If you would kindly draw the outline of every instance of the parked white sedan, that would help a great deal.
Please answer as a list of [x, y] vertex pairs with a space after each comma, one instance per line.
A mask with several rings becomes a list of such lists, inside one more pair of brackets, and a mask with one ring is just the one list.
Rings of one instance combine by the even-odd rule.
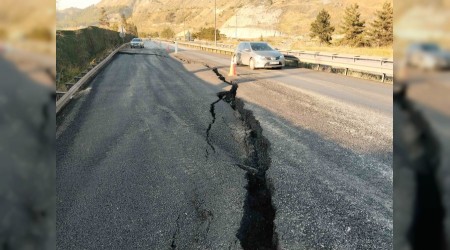
[[241, 42], [237, 47], [235, 51], [234, 58], [235, 62], [239, 65], [240, 64], [248, 65], [252, 70], [258, 68], [281, 68], [285, 66], [285, 59], [283, 55], [278, 51], [274, 49], [265, 42]]

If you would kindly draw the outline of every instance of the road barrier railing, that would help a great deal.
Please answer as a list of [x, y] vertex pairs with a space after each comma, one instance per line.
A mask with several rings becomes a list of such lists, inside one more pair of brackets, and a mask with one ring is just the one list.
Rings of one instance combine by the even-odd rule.
[[69, 103], [73, 96], [80, 88], [91, 80], [100, 72], [100, 70], [104, 68], [111, 60], [116, 53], [121, 49], [127, 46], [128, 44], [129, 43], [124, 43], [126, 44], [121, 45], [115, 49], [115, 50], [83, 76], [79, 78], [77, 82], [66, 92], [61, 92], [57, 91], [56, 94], [58, 94], [62, 96], [57, 100], [56, 105], [56, 114], [57, 114], [61, 111], [63, 107]]
[[322, 65], [331, 67], [336, 68], [340, 68], [345, 69], [346, 76], [349, 69], [353, 71], [369, 73], [383, 76], [382, 77], [382, 81], [385, 81], [386, 76], [393, 77], [393, 60], [387, 58], [367, 57], [363, 57], [356, 55], [345, 55], [328, 53], [318, 52], [296, 51], [285, 51], [279, 51], [286, 55], [294, 56], [299, 59], [300, 62], [313, 64], [319, 67]]
[[[289, 58], [293, 57], [301, 63], [305, 63], [317, 65], [317, 67], [326, 66], [334, 68], [340, 68], [345, 70], [345, 75], [347, 75], [348, 71], [362, 72], [381, 76], [381, 81], [384, 82], [387, 77], [393, 77], [393, 59], [387, 58], [371, 57], [355, 55], [347, 55], [334, 53], [314, 52], [308, 51], [278, 50]], [[218, 43], [215, 47], [213, 43], [205, 42], [190, 42], [178, 41], [178, 45], [182, 45], [188, 47], [210, 52], [229, 55], [233, 55], [234, 51], [235, 45]], [[162, 41], [173, 43], [172, 40], [159, 39]]]

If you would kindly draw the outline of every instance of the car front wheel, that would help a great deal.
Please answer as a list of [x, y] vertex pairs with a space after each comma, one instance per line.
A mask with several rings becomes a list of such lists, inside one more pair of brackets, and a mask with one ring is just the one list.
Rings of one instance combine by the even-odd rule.
[[239, 66], [240, 64], [236, 55], [233, 57], [233, 60], [236, 64], [237, 65]]
[[253, 58], [251, 59], [250, 60], [249, 66], [251, 70], [254, 70], [255, 68], [255, 62]]

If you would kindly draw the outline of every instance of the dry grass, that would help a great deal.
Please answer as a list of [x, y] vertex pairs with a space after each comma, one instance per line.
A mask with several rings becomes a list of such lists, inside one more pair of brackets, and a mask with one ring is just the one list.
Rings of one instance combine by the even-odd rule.
[[[326, 52], [333, 53], [354, 55], [379, 57], [388, 58], [393, 58], [393, 49], [391, 46], [387, 47], [366, 47], [360, 48], [341, 46], [319, 46], [316, 42], [312, 41], [305, 41], [298, 39], [289, 39], [285, 37], [263, 37], [263, 41], [267, 42], [271, 45], [277, 48], [284, 50], [299, 50], [303, 51]], [[227, 39], [221, 42], [236, 45], [240, 42], [233, 39]], [[258, 40], [260, 39], [254, 39], [251, 41]], [[244, 39], [241, 41], [248, 40], [249, 39]]]
[[342, 54], [347, 54], [365, 56], [369, 56], [389, 58], [393, 58], [393, 49], [390, 47], [379, 47], [369, 48], [371, 47], [358, 48], [339, 46], [326, 46], [321, 47], [317, 46], [313, 46], [309, 47], [305, 46], [293, 46], [292, 49], [294, 50], [317, 51], [322, 52], [326, 52]]

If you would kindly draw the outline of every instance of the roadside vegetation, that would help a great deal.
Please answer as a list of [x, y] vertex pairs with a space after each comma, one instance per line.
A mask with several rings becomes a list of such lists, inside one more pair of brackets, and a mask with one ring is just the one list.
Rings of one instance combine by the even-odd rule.
[[[295, 50], [324, 52], [355, 55], [393, 58], [393, 52], [392, 46], [393, 42], [393, 8], [390, 2], [385, 2], [382, 7], [374, 13], [375, 17], [371, 23], [367, 24], [365, 20], [361, 17], [358, 4], [353, 4], [346, 8], [343, 16], [338, 26], [334, 26], [331, 22], [331, 15], [324, 9], [320, 10], [315, 19], [310, 25], [309, 39], [300, 39], [281, 37], [266, 37], [260, 36], [259, 40], [268, 42], [272, 45], [279, 48]], [[198, 32], [192, 33], [192, 38], [197, 40], [214, 41], [214, 27], [201, 27]], [[159, 36], [166, 39], [170, 39], [175, 38], [175, 32], [170, 28], [166, 28], [159, 33], [154, 31], [152, 38]], [[242, 41], [255, 39], [237, 39], [227, 38], [217, 30], [217, 40], [227, 44], [237, 44]]]
[[[214, 31], [214, 27], [202, 28], [204, 27], [200, 28], [200, 31], [193, 33], [192, 38], [195, 39], [207, 40], [214, 41], [215, 37]], [[221, 40], [221, 38], [225, 38], [226, 37], [222, 34], [220, 34], [220, 32], [217, 28], [216, 33], [216, 37], [217, 41]]]
[[393, 8], [390, 2], [385, 2], [380, 10], [376, 11], [374, 21], [367, 26], [365, 21], [361, 17], [358, 4], [354, 4], [346, 8], [345, 13], [339, 27], [339, 34], [343, 35], [341, 38], [334, 41], [332, 36], [335, 31], [335, 27], [330, 24], [330, 15], [324, 8], [319, 12], [315, 21], [311, 24], [310, 33], [310, 37], [316, 39], [315, 43], [318, 43], [318, 46], [307, 46], [298, 42], [294, 44], [293, 48], [301, 48], [304, 50], [315, 50], [319, 51], [349, 54], [358, 54], [370, 56], [374, 56], [393, 57], [392, 47], [393, 41]]
[[[238, 27], [250, 27], [279, 30], [281, 34], [270, 36], [263, 36], [258, 34], [259, 38], [245, 39], [267, 41], [277, 48], [295, 50], [328, 52], [366, 56], [393, 57], [392, 43], [393, 39], [393, 8], [391, 2], [382, 0], [377, 0], [370, 3], [347, 0], [336, 2], [329, 2], [323, 5], [311, 6], [306, 2], [289, 0], [273, 0], [257, 6], [263, 8], [280, 11], [280, 15], [274, 15], [271, 25], [264, 22], [260, 16], [252, 17], [254, 10], [251, 4], [242, 4], [232, 7], [224, 7], [224, 11], [217, 15], [218, 27], [220, 27], [238, 13], [242, 17], [238, 19], [240, 23]], [[189, 34], [189, 37], [197, 40], [214, 41], [214, 29], [210, 14], [204, 14], [203, 7], [194, 7], [189, 4], [185, 7], [181, 8], [165, 1], [160, 2], [168, 6], [165, 10], [152, 11], [157, 4], [153, 3], [141, 8], [137, 11], [129, 6], [124, 6], [119, 4], [106, 7], [98, 7], [94, 6], [87, 8], [86, 12], [95, 12], [95, 15], [89, 16], [89, 22], [78, 22], [83, 23], [94, 22], [102, 28], [118, 31], [121, 26], [125, 27], [127, 33], [142, 37], [159, 37], [167, 39], [183, 39], [183, 34]], [[230, 44], [236, 44], [244, 39], [235, 40], [233, 35], [229, 35], [229, 31], [222, 30], [230, 36], [228, 38], [218, 30], [217, 38], [221, 43]], [[68, 21], [62, 14], [57, 25], [70, 25], [63, 22]], [[72, 23], [85, 16], [76, 14]], [[218, 0], [219, 6], [226, 5], [224, 1]], [[66, 10], [67, 15], [71, 15], [70, 10]]]
[[165, 29], [160, 32], [162, 33], [160, 33], [162, 38], [169, 39], [173, 38], [175, 36], [175, 32], [170, 28], [166, 27], [168, 28], [165, 28]]
[[57, 31], [56, 40], [56, 61], [58, 77], [57, 85], [57, 89], [62, 91], [66, 90], [64, 83], [70, 82], [76, 76], [89, 67], [89, 65], [104, 57], [123, 42], [129, 42], [133, 37], [133, 35], [127, 35], [122, 42], [118, 32], [91, 26], [87, 28], [74, 31]]

